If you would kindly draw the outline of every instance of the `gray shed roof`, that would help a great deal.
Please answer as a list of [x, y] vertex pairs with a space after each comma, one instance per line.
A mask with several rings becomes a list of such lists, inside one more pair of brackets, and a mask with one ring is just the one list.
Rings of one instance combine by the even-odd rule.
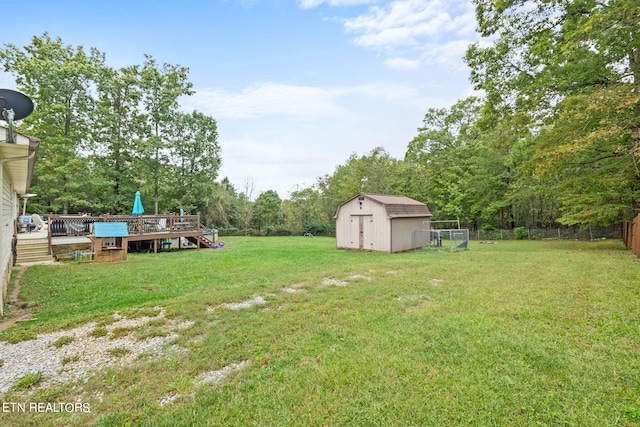
[[397, 195], [384, 195], [360, 193], [341, 204], [338, 209], [343, 205], [358, 197], [364, 197], [377, 202], [383, 205], [389, 218], [418, 217], [431, 217], [432, 215], [427, 206], [423, 203], [405, 196]]

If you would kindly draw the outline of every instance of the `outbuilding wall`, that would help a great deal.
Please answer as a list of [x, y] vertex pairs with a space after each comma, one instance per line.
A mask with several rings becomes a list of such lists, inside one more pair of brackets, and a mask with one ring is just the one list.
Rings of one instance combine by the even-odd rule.
[[127, 259], [128, 249], [128, 237], [123, 237], [121, 238], [119, 247], [111, 247], [107, 248], [103, 247], [103, 238], [97, 237], [93, 238], [94, 261], [98, 263], [107, 262], [124, 261]]
[[430, 223], [429, 218], [420, 217], [418, 218], [395, 218], [391, 220], [391, 228], [392, 232], [391, 243], [391, 248], [390, 252], [400, 252], [417, 249], [414, 240], [414, 231], [422, 229], [430, 230]]
[[[337, 248], [342, 249], [368, 250], [388, 252], [391, 250], [390, 241], [391, 234], [390, 225], [384, 206], [376, 202], [365, 197], [361, 199], [357, 197], [342, 205], [337, 213], [336, 224], [336, 236]], [[360, 236], [360, 225], [362, 222], [362, 243]]]

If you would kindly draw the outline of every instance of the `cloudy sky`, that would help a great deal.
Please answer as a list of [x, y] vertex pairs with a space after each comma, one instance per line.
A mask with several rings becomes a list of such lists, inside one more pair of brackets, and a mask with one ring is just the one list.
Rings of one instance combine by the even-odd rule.
[[[184, 111], [198, 110], [217, 119], [223, 165], [219, 177], [228, 176], [239, 190], [247, 180], [255, 184], [255, 196], [261, 191], [276, 190], [282, 199], [298, 186], [311, 186], [321, 175], [330, 174], [353, 153], [362, 155], [379, 146], [401, 159], [429, 107], [447, 107], [472, 93], [468, 79], [469, 71], [462, 61], [466, 46], [476, 40], [474, 12], [469, 0], [173, 0], [88, 1], [84, 0], [30, 0], [4, 9], [1, 42], [23, 47], [45, 32], [69, 45], [97, 48], [106, 54], [108, 65], [116, 68], [143, 63], [145, 53], [159, 61], [188, 67], [196, 95], [181, 100]], [[15, 88], [12, 77], [0, 71], [0, 87]]]

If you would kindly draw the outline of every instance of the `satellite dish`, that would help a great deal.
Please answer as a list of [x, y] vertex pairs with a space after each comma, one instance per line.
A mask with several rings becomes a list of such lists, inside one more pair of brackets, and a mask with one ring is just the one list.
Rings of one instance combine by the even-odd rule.
[[7, 122], [8, 126], [6, 140], [9, 143], [16, 143], [15, 136], [13, 132], [13, 121], [22, 119], [30, 115], [34, 109], [33, 102], [25, 95], [16, 91], [8, 89], [0, 89], [0, 99], [1, 119]]
[[[0, 89], [0, 108], [2, 111], [2, 119], [6, 121], [20, 120], [30, 115], [34, 108], [32, 100], [22, 93], [8, 89]], [[13, 112], [13, 116], [11, 116], [11, 111]]]

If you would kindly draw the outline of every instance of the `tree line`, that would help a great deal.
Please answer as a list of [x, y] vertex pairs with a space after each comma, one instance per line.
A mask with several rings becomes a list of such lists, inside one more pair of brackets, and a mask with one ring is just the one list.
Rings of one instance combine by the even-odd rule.
[[0, 61], [5, 71], [14, 74], [17, 87], [32, 99], [36, 107], [33, 113], [20, 123], [20, 130], [41, 140], [31, 190], [39, 195], [30, 205], [37, 212], [68, 213], [89, 212], [93, 214], [130, 214], [134, 194], [137, 190], [152, 195], [152, 205], [145, 207], [147, 213], [174, 212], [182, 208], [189, 211], [205, 211], [211, 199], [221, 160], [216, 120], [199, 112], [184, 113], [179, 110], [180, 97], [192, 95], [192, 86], [187, 77], [188, 69], [177, 65], [161, 64], [147, 54], [142, 64], [115, 69], [107, 65], [105, 54], [92, 47], [88, 52], [82, 47], [66, 46], [60, 38], [53, 39], [47, 33], [32, 38], [31, 44], [22, 48], [9, 44], [0, 51]]
[[161, 67], [148, 55], [142, 65], [115, 70], [105, 66], [104, 55], [95, 49], [70, 48], [44, 34], [22, 50], [8, 44], [0, 55], [5, 70], [14, 73], [18, 87], [34, 99], [39, 108], [22, 125], [44, 141], [34, 177], [33, 191], [47, 196], [37, 199], [43, 211], [79, 211], [125, 213], [137, 188], [154, 195], [155, 211], [167, 212], [181, 207], [200, 213], [206, 223], [229, 231], [267, 234], [285, 231], [319, 234], [332, 231], [337, 206], [359, 192], [406, 195], [427, 204], [436, 219], [457, 219], [470, 229], [610, 225], [635, 217], [640, 208], [640, 5], [630, 0], [473, 0], [481, 42], [469, 45], [465, 58], [477, 96], [461, 99], [449, 108], [429, 109], [402, 159], [392, 158], [383, 147], [374, 147], [368, 154], [354, 154], [309, 187], [296, 187], [287, 201], [271, 190], [255, 196], [250, 178], [236, 189], [226, 178], [216, 182], [220, 159], [215, 120], [199, 113], [177, 113], [178, 99], [191, 93], [186, 68], [165, 64]]
[[471, 70], [470, 79], [480, 96], [460, 100], [449, 108], [428, 110], [415, 138], [409, 143], [404, 159], [392, 159], [381, 147], [359, 157], [354, 155], [310, 188], [294, 193], [292, 199], [307, 203], [318, 199], [316, 210], [306, 209], [312, 216], [325, 206], [324, 218], [328, 218], [334, 207], [358, 191], [403, 194], [426, 203], [437, 219], [458, 219], [471, 229], [530, 227], [610, 225], [633, 218], [640, 209], [640, 6], [636, 0], [473, 0], [481, 41], [469, 46], [464, 59]]

